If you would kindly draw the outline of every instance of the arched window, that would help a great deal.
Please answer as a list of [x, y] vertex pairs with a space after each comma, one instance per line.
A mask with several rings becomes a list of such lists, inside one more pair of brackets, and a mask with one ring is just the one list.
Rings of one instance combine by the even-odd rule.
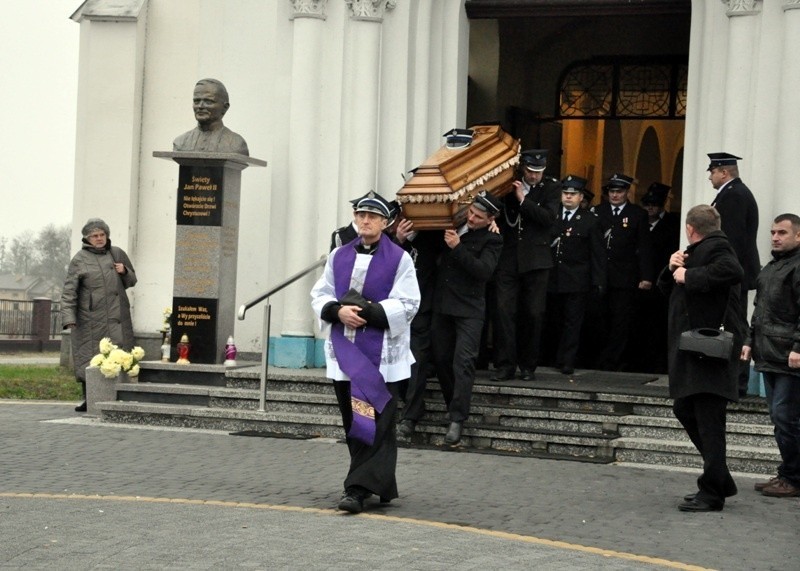
[[590, 119], [606, 118], [629, 119], [685, 119], [688, 63], [685, 57], [648, 59], [617, 57], [613, 58], [600, 58], [572, 63], [562, 73], [559, 83], [559, 101], [556, 116], [563, 119], [585, 118]]

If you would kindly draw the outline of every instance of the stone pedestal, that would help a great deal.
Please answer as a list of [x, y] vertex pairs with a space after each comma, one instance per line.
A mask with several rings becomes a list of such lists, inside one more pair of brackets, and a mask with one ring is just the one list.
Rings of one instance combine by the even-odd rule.
[[103, 375], [98, 367], [86, 367], [86, 392], [87, 416], [98, 416], [100, 411], [97, 405], [101, 402], [105, 402], [116, 401], [117, 393], [117, 383], [136, 381], [136, 377], [129, 379], [127, 373], [122, 372], [114, 379], [107, 378]]
[[170, 152], [153, 152], [154, 157], [173, 160], [180, 165], [176, 212], [177, 222], [172, 312], [171, 322], [172, 336], [171, 361], [177, 360], [176, 345], [184, 334], [188, 336], [191, 347], [189, 359], [192, 363], [217, 364], [224, 362], [224, 348], [228, 336], [233, 334], [236, 311], [235, 303], [241, 171], [248, 166], [267, 166], [265, 161], [233, 153]]

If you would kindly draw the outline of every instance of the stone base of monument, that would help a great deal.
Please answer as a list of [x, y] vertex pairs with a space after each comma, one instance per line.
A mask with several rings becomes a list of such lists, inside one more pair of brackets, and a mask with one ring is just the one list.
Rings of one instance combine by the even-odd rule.
[[111, 379], [107, 378], [103, 375], [98, 367], [87, 367], [86, 372], [86, 392], [87, 416], [99, 416], [100, 410], [97, 403], [117, 401], [117, 383], [135, 383], [139, 380], [135, 377], [130, 377], [124, 372], [120, 372], [116, 378]]
[[316, 340], [312, 337], [295, 337], [285, 336], [283, 337], [272, 337], [269, 339], [270, 347], [270, 365], [283, 368], [297, 369], [308, 368], [312, 368], [316, 366]]

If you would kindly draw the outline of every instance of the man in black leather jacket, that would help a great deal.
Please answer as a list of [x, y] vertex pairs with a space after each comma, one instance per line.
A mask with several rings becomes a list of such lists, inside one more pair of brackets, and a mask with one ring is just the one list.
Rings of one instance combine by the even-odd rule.
[[763, 374], [767, 400], [776, 440], [782, 459], [777, 476], [768, 481], [755, 484], [755, 489], [764, 495], [775, 497], [800, 497], [800, 217], [794, 214], [782, 214], [775, 219], [771, 228], [772, 260], [758, 275], [755, 308], [749, 335], [742, 350], [741, 359], [746, 360], [752, 356], [756, 369]]

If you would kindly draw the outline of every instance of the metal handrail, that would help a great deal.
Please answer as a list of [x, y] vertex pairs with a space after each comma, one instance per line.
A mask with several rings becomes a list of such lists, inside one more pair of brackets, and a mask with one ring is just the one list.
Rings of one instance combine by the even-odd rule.
[[327, 255], [323, 255], [317, 261], [295, 274], [284, 280], [274, 287], [250, 301], [240, 306], [238, 312], [237, 316], [239, 320], [244, 320], [247, 310], [261, 302], [267, 300], [264, 310], [264, 315], [262, 335], [264, 346], [262, 353], [260, 379], [259, 412], [265, 412], [266, 386], [269, 356], [269, 343], [271, 312], [271, 305], [269, 302], [269, 297], [279, 292], [296, 281], [315, 270], [326, 263]]

